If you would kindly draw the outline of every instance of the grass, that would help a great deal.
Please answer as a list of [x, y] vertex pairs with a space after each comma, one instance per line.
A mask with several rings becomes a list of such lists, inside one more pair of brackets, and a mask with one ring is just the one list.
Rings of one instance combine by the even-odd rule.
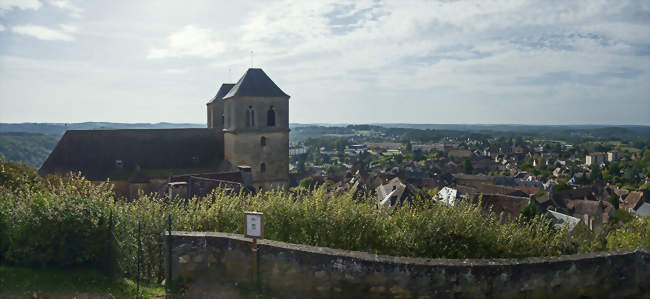
[[[98, 295], [102, 296], [111, 295], [118, 298], [137, 296], [137, 283], [128, 279], [113, 280], [99, 272], [95, 270], [86, 268], [61, 269], [53, 268], [33, 268], [0, 266], [0, 298], [24, 296], [32, 297], [35, 293], [39, 297], [59, 297], [70, 298], [82, 295]], [[140, 297], [149, 298], [165, 295], [165, 291], [162, 286], [140, 285]]]

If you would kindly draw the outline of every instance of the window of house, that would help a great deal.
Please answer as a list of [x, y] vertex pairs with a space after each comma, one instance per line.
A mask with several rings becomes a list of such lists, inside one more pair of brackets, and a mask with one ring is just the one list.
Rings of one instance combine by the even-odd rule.
[[260, 170], [261, 172], [265, 172], [266, 168], [266, 167], [265, 163], [261, 163], [260, 166]]
[[266, 137], [262, 136], [260, 139], [260, 143], [262, 147], [266, 146]]
[[276, 124], [275, 117], [276, 117], [275, 113], [274, 108], [272, 105], [269, 110], [267, 112], [267, 126], [275, 126]]

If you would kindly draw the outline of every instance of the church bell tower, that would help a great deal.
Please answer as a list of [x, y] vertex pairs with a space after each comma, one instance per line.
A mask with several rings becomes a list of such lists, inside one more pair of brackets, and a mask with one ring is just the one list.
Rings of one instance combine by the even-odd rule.
[[[288, 184], [289, 168], [289, 100], [290, 96], [285, 93], [270, 79], [262, 69], [256, 68], [249, 68], [241, 78], [223, 97], [223, 131], [224, 157], [234, 166], [247, 166], [251, 167], [253, 186], [266, 190], [285, 188]], [[218, 124], [213, 126], [219, 128]]]

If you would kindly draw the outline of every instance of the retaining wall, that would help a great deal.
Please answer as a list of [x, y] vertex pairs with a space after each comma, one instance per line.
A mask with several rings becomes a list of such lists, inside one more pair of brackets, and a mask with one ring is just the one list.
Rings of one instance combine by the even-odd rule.
[[581, 296], [596, 298], [650, 298], [650, 253], [647, 249], [630, 252], [625, 251], [539, 258], [507, 259], [431, 259], [382, 256], [368, 253], [292, 244], [260, 239], [254, 246], [252, 240], [236, 234], [197, 232], [172, 232], [171, 239], [172, 281], [180, 287], [185, 297], [218, 298], [242, 298], [259, 296], [271, 298], [577, 298]]

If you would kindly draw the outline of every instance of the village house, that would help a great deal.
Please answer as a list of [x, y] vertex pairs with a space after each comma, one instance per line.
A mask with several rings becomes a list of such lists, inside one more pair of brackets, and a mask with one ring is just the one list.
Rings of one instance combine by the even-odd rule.
[[619, 151], [615, 150], [610, 150], [612, 151], [607, 152], [607, 161], [611, 163], [612, 162], [614, 162], [620, 159], [620, 155]]
[[596, 152], [586, 155], [585, 162], [587, 166], [597, 165], [599, 166], [605, 162], [607, 157], [607, 154], [602, 152]]
[[630, 192], [625, 198], [623, 203], [621, 207], [632, 214], [634, 214], [642, 217], [646, 217], [650, 216], [649, 212], [650, 204], [650, 191], [636, 191], [634, 192]]

